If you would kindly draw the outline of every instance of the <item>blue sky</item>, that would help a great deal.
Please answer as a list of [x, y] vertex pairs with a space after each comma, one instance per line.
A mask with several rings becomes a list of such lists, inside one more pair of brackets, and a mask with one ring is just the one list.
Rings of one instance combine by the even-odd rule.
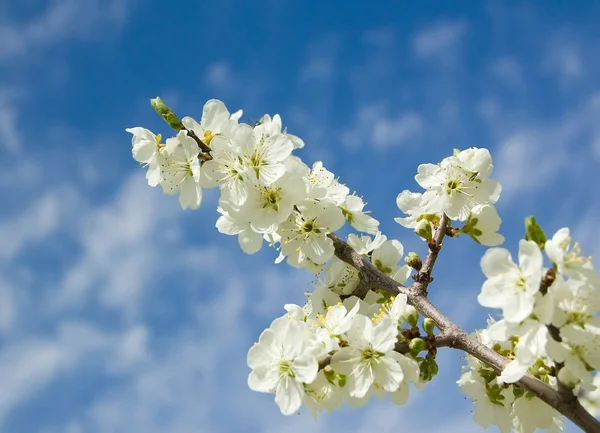
[[[471, 406], [454, 384], [460, 373], [460, 353], [442, 352], [440, 376], [422, 392], [414, 393], [407, 407], [397, 408], [386, 401], [372, 401], [365, 409], [326, 414], [315, 424], [306, 413], [283, 418], [270, 396], [248, 391], [245, 352], [288, 302], [300, 302], [311, 278], [306, 272], [272, 264], [276, 252], [266, 249], [251, 257], [240, 252], [235, 237], [221, 237], [214, 228], [216, 196], [208, 193], [199, 212], [182, 212], [176, 200], [146, 186], [143, 172], [132, 159], [126, 127], [144, 126], [167, 135], [169, 130], [152, 111], [147, 100], [160, 94], [178, 114], [198, 117], [207, 98], [221, 98], [232, 110], [245, 109], [245, 121], [255, 121], [265, 113], [280, 113], [289, 131], [303, 138], [307, 145], [299, 154], [308, 164], [319, 159], [366, 199], [388, 237], [400, 239], [409, 251], [424, 252], [414, 235], [394, 223], [396, 195], [405, 188], [415, 189], [414, 174], [419, 163], [439, 161], [457, 147], [489, 147], [495, 160], [495, 175], [505, 186], [499, 205], [507, 247], [514, 253], [525, 216], [534, 213], [549, 233], [568, 224], [589, 254], [600, 253], [599, 217], [600, 113], [600, 5], [596, 2], [373, 2], [309, 1], [221, 2], [114, 0], [0, 1], [0, 297], [0, 433], [142, 433], [383, 431], [409, 428], [434, 432], [474, 432], [482, 430], [471, 421]], [[478, 263], [485, 249], [463, 238], [446, 243], [431, 289], [432, 300], [468, 331], [484, 326], [488, 312], [477, 306], [476, 296], [483, 279]]]

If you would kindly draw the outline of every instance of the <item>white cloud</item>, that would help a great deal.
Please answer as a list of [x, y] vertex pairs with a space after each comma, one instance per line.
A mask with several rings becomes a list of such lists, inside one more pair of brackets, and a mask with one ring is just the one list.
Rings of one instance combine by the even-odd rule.
[[56, 302], [58, 306], [79, 305], [86, 300], [92, 287], [99, 287], [98, 296], [105, 305], [129, 310], [133, 315], [139, 295], [149, 283], [152, 273], [148, 271], [158, 265], [163, 230], [159, 227], [175, 225], [175, 219], [182, 213], [177, 202], [148, 186], [141, 171], [137, 171], [126, 179], [114, 201], [80, 214], [81, 226], [77, 235], [82, 248], [82, 252], [78, 261], [65, 274]]
[[415, 34], [412, 39], [412, 48], [419, 57], [424, 58], [444, 57], [453, 53], [457, 48], [466, 33], [467, 27], [467, 23], [462, 20], [454, 21], [442, 22], [429, 26]]
[[46, 193], [33, 202], [27, 209], [20, 213], [0, 221], [0, 259], [8, 262], [28, 246], [46, 238], [56, 231], [75, 207], [79, 199], [75, 190], [68, 186], [56, 188]]
[[373, 143], [379, 147], [385, 147], [393, 145], [401, 145], [413, 138], [421, 132], [422, 124], [421, 117], [414, 113], [406, 113], [398, 116], [394, 119], [380, 119], [376, 121], [373, 127]]
[[0, 423], [2, 423], [8, 413], [15, 407], [25, 401], [38, 390], [52, 380], [59, 371], [67, 366], [70, 360], [68, 355], [55, 343], [51, 342], [30, 340], [19, 345], [4, 347], [0, 357], [0, 403]]
[[411, 111], [402, 112], [392, 116], [390, 116], [385, 104], [379, 103], [363, 106], [356, 116], [356, 118], [351, 127], [341, 133], [341, 137], [342, 143], [351, 148], [356, 148], [360, 146], [371, 145], [375, 147], [384, 148], [392, 146], [401, 146], [407, 144], [416, 145], [422, 130], [423, 124], [422, 118], [416, 113]]
[[128, 14], [132, 2], [121, 0], [54, 0], [39, 14], [25, 22], [10, 22], [0, 27], [0, 39], [2, 43], [0, 47], [0, 59], [28, 54], [28, 60], [32, 60], [32, 51], [72, 39], [86, 39], [98, 37], [98, 28], [103, 26], [102, 36], [107, 35], [107, 30], [122, 25]]
[[[29, 338], [25, 340], [19, 339], [4, 346], [0, 356], [0, 426], [10, 412], [33, 396], [36, 392], [46, 387], [61, 375], [73, 374], [86, 357], [93, 354], [104, 356], [109, 360], [118, 359], [126, 359], [130, 367], [140, 361], [140, 355], [133, 359], [130, 355], [130, 349], [123, 344], [122, 337], [117, 334], [108, 334], [85, 323], [75, 322], [63, 322], [58, 326], [57, 336], [50, 338]], [[126, 330], [125, 339], [132, 333], [140, 333], [135, 327], [131, 330]]]
[[329, 34], [309, 44], [306, 49], [306, 59], [299, 72], [300, 87], [305, 86], [307, 81], [314, 81], [327, 82], [333, 79], [336, 73], [335, 65], [342, 41], [338, 35], [333, 34]]
[[519, 62], [515, 59], [509, 56], [503, 56], [492, 61], [489, 66], [489, 73], [493, 76], [501, 80], [501, 82], [511, 87], [521, 87], [524, 83], [523, 71]]
[[0, 280], [0, 334], [6, 334], [10, 332], [16, 315], [16, 307], [13, 292], [14, 291], [13, 287], [6, 282]]
[[[569, 173], [569, 182], [578, 176], [593, 175], [594, 155], [594, 147], [600, 138], [600, 128], [597, 121], [600, 115], [600, 94], [594, 94], [578, 107], [557, 120], [544, 122], [533, 121], [516, 124], [504, 120], [499, 109], [487, 110], [492, 125], [500, 126], [500, 131], [495, 131], [502, 141], [495, 153], [496, 176], [503, 185], [503, 202], [508, 199], [535, 191], [543, 186], [548, 187], [561, 175]], [[502, 129], [503, 125], [509, 125], [509, 130]], [[586, 183], [590, 179], [581, 179]]]
[[312, 58], [305, 64], [301, 70], [300, 75], [301, 81], [309, 81], [313, 80], [322, 81], [330, 80], [333, 76], [334, 72], [334, 66], [332, 58], [326, 58], [322, 57], [320, 58]]
[[235, 78], [233, 73], [228, 63], [223, 61], [219, 61], [208, 65], [205, 75], [206, 84], [209, 86], [215, 87], [220, 90], [229, 86], [235, 85]]
[[585, 67], [582, 56], [582, 48], [578, 42], [572, 37], [563, 32], [559, 32], [550, 38], [547, 44], [543, 67], [548, 71], [557, 74], [559, 78], [566, 82], [580, 78], [585, 72]]
[[0, 99], [0, 142], [5, 149], [6, 150], [12, 153], [16, 152], [20, 148], [21, 140], [17, 124], [17, 113], [15, 108], [7, 105]]

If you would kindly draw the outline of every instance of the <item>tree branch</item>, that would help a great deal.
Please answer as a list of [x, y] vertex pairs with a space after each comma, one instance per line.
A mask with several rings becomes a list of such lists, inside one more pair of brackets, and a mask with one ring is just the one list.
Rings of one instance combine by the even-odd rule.
[[423, 263], [422, 267], [414, 277], [415, 282], [413, 285], [414, 290], [423, 295], [427, 296], [427, 288], [432, 279], [431, 275], [440, 250], [442, 247], [442, 242], [446, 234], [449, 220], [445, 212], [440, 219], [439, 224], [433, 237], [430, 241], [427, 242], [429, 250]]
[[[327, 235], [333, 240], [336, 257], [358, 270], [365, 286], [372, 290], [381, 289], [395, 296], [401, 293], [406, 294], [410, 304], [414, 306], [421, 315], [431, 318], [442, 332], [444, 345], [466, 352], [499, 372], [508, 364], [509, 360], [482, 344], [463, 330], [442, 313], [426, 298], [425, 293], [429, 280], [425, 285], [425, 292], [416, 280], [412, 287], [403, 286], [385, 274], [381, 272], [369, 261], [364, 260], [356, 251], [334, 233]], [[600, 433], [600, 422], [584, 409], [577, 399], [568, 399], [556, 390], [530, 375], [526, 375], [518, 383], [524, 388], [561, 413], [586, 432], [593, 433]], [[440, 250], [430, 249], [425, 262], [428, 262], [427, 272], [430, 273]], [[439, 248], [444, 234], [438, 234], [439, 226], [433, 239]]]

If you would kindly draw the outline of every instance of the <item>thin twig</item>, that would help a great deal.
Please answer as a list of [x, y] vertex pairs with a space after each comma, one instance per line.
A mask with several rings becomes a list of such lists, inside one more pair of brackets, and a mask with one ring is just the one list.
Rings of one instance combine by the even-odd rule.
[[447, 228], [449, 219], [445, 213], [443, 213], [433, 237], [428, 243], [429, 250], [423, 263], [423, 265], [419, 271], [414, 277], [415, 282], [412, 286], [415, 291], [420, 294], [427, 295], [427, 288], [432, 279], [432, 272], [439, 253], [442, 247], [443, 240], [447, 232]]

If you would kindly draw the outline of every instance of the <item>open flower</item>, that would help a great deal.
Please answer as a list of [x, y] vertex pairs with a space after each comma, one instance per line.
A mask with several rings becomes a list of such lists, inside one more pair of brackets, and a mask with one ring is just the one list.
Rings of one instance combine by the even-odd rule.
[[358, 315], [354, 319], [352, 326], [347, 333], [347, 339], [349, 346], [343, 348], [334, 354], [331, 360], [331, 366], [333, 370], [347, 376], [347, 386], [350, 397], [359, 398], [365, 397], [374, 381], [383, 389], [389, 392], [397, 391], [404, 379], [404, 374], [399, 359], [404, 356], [394, 351], [398, 331], [397, 324], [393, 320], [385, 318], [375, 325], [366, 316]]
[[295, 211], [290, 216], [287, 221], [281, 224], [278, 232], [281, 237], [282, 253], [288, 257], [287, 263], [295, 267], [304, 266], [306, 257], [316, 264], [323, 264], [333, 256], [334, 252], [333, 242], [326, 234], [337, 230], [343, 226], [345, 220], [339, 208], [333, 203], [316, 202], [308, 200], [298, 207], [299, 212]]
[[164, 163], [161, 167], [161, 179], [160, 183], [163, 190], [166, 194], [174, 194], [179, 193], [179, 200], [180, 204], [183, 209], [195, 209], [199, 208], [202, 198], [202, 189], [199, 183], [200, 175], [200, 166], [198, 158], [199, 150], [196, 142], [184, 131], [180, 131], [176, 137], [171, 138], [166, 141], [166, 147], [161, 151], [165, 159]]
[[493, 167], [488, 149], [468, 149], [454, 156], [446, 158], [438, 165], [430, 164], [423, 164], [418, 167], [418, 173], [414, 179], [426, 190], [422, 197], [421, 206], [426, 214], [446, 213], [450, 219], [462, 221], [467, 219], [472, 208], [479, 204], [496, 203], [501, 191], [500, 185], [496, 180], [487, 179]]
[[481, 268], [488, 279], [484, 282], [481, 292], [478, 296], [479, 303], [485, 307], [502, 309], [505, 320], [510, 323], [519, 323], [528, 317], [533, 311], [536, 295], [539, 291], [543, 268], [542, 269], [543, 260], [541, 252], [536, 242], [521, 240], [519, 244], [519, 267], [514, 263], [508, 250], [501, 248], [492, 248], [485, 253], [481, 261]]
[[303, 322], [292, 321], [286, 315], [275, 320], [269, 329], [263, 331], [258, 342], [249, 351], [247, 357], [248, 366], [252, 369], [248, 379], [250, 389], [260, 392], [275, 393], [275, 401], [284, 415], [289, 415], [294, 413], [301, 407], [304, 396], [304, 384], [312, 383], [316, 379], [318, 370], [318, 362], [314, 352], [318, 347], [311, 334], [307, 324]]

